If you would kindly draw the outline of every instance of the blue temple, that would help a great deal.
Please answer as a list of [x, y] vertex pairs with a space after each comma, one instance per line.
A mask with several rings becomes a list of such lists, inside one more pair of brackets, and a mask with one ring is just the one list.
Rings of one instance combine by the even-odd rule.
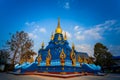
[[[100, 71], [101, 69], [101, 67], [92, 63], [86, 62], [82, 59], [87, 59], [88, 61], [89, 57], [88, 54], [83, 52], [77, 52], [75, 49], [74, 43], [71, 48], [67, 40], [67, 36], [65, 32], [63, 37], [63, 35], [62, 30], [60, 25], [60, 21], [58, 18], [58, 24], [54, 34], [51, 35], [51, 40], [50, 40], [48, 45], [45, 47], [43, 42], [41, 47], [38, 51], [38, 56], [34, 62], [33, 63], [25, 62], [24, 63], [20, 65], [16, 65], [14, 72], [15, 71], [21, 70], [20, 71], [21, 73], [30, 72], [35, 72], [33, 71], [42, 72], [52, 72], [50, 73], [55, 72], [90, 72], [95, 73]], [[81, 59], [82, 61], [82, 62], [80, 61]]]

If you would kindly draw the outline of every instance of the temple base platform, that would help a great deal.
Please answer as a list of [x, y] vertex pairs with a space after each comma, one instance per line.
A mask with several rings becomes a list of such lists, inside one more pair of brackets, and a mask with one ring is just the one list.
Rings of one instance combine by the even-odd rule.
[[52, 77], [65, 78], [69, 78], [81, 76], [94, 75], [93, 73], [80, 72], [82, 73], [77, 72], [71, 73], [73, 72], [29, 72], [21, 73], [15, 72], [11, 72], [12, 74], [17, 75], [32, 75], [45, 76]]

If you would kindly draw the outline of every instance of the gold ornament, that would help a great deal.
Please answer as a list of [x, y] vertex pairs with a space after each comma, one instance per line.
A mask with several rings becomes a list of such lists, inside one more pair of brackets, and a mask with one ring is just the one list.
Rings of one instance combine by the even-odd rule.
[[43, 41], [41, 45], [42, 49], [44, 48], [44, 43]]
[[58, 39], [59, 40], [61, 40], [61, 36], [59, 34]]
[[63, 50], [63, 48], [60, 54], [61, 64], [63, 67], [65, 63], [65, 61], [66, 55]]
[[42, 60], [41, 55], [39, 55], [37, 59], [38, 63], [39, 66], [40, 64], [40, 63]]
[[65, 31], [64, 40], [67, 40], [67, 36]]
[[54, 38], [54, 34], [52, 32], [51, 39], [52, 41]]

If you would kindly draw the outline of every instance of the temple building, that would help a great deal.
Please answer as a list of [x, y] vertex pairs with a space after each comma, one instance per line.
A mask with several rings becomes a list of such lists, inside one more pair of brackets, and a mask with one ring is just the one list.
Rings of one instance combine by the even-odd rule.
[[41, 72], [58, 73], [66, 73], [83, 72], [92, 72], [94, 73], [100, 71], [100, 66], [96, 66], [96, 65], [92, 63], [92, 60], [90, 60], [88, 55], [87, 53], [79, 52], [75, 50], [75, 46], [73, 43], [72, 46], [70, 46], [68, 41], [67, 40], [67, 36], [65, 32], [63, 37], [62, 29], [60, 25], [60, 19], [58, 19], [58, 24], [56, 29], [55, 30], [55, 34], [52, 33], [49, 43], [45, 48], [44, 41], [41, 45], [41, 47], [38, 51], [38, 55], [34, 62], [32, 63], [26, 63], [26, 62], [20, 65], [16, 65], [15, 70], [15, 71], [20, 70], [21, 73], [30, 72]]

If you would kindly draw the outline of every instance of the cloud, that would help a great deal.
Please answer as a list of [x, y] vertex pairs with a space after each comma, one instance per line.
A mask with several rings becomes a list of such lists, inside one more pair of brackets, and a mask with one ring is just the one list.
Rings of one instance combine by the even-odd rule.
[[45, 28], [40, 26], [38, 22], [33, 22], [29, 23], [31, 22], [26, 22], [25, 25], [29, 27], [33, 27], [32, 33], [41, 32], [42, 33], [46, 33], [47, 32]]
[[62, 8], [67, 9], [67, 10], [71, 8], [71, 4], [73, 3], [73, 0], [58, 0], [57, 4], [58, 2], [58, 7]]
[[85, 30], [79, 30], [79, 27], [78, 29], [77, 27], [78, 31], [75, 32], [74, 35], [77, 40], [84, 40], [89, 38], [96, 39], [101, 39], [102, 38], [99, 32], [99, 30], [98, 32], [96, 28], [86, 29], [87, 30], [83, 29]]
[[77, 40], [84, 40], [85, 39], [85, 35], [84, 34], [83, 36], [81, 31], [77, 31], [77, 33], [76, 31], [74, 35]]
[[32, 30], [34, 31], [28, 32], [29, 37], [33, 39], [39, 38], [37, 37], [41, 34], [38, 32], [45, 33], [46, 33], [46, 29], [42, 27], [42, 28], [38, 26], [37, 26]]
[[[79, 40], [84, 41], [86, 40], [91, 41], [95, 41], [93, 43], [97, 42], [97, 41], [105, 38], [104, 35], [105, 33], [110, 31], [117, 30], [114, 32], [118, 32], [120, 29], [120, 28], [114, 26], [116, 26], [116, 21], [114, 20], [109, 20], [107, 21], [106, 21], [103, 23], [96, 25], [95, 25], [91, 27], [87, 28], [80, 26], [78, 26], [78, 25], [74, 27], [74, 36], [72, 37], [75, 37], [75, 40]], [[77, 44], [76, 46], [76, 50], [82, 52], [87, 52], [89, 55], [93, 56], [94, 51], [93, 50], [94, 46], [93, 45], [95, 44], [90, 44], [82, 43], [81, 45]], [[114, 46], [110, 47], [110, 53], [111, 51], [114, 55], [118, 55], [120, 51], [120, 46]]]
[[109, 26], [111, 26], [116, 23], [116, 20], [107, 20], [109, 21], [105, 21], [105, 22], [101, 24], [95, 25], [96, 27], [100, 27], [105, 29], [112, 28]]
[[40, 28], [39, 31], [43, 33], [46, 33], [46, 29], [44, 28]]
[[77, 35], [75, 36], [77, 40], [84, 40], [85, 38], [85, 36], [83, 35]]
[[[45, 27], [40, 27], [42, 26], [38, 23], [40, 22], [33, 22], [29, 23], [31, 22], [26, 22], [25, 25], [26, 25], [28, 29], [27, 28], [28, 35], [34, 42], [34, 48], [36, 51], [35, 47], [38, 43], [36, 42], [39, 42], [41, 38], [38, 37], [42, 36], [47, 35], [43, 33], [47, 33], [47, 31]], [[42, 39], [44, 39], [43, 37]]]
[[105, 21], [104, 23], [96, 25], [88, 29], [87, 29], [83, 27], [78, 26], [78, 25], [74, 27], [74, 31], [75, 31], [74, 35], [77, 40], [82, 40], [89, 39], [96, 40], [103, 39], [103, 35], [106, 31], [110, 31], [115, 29], [112, 27], [116, 22], [115, 20], [107, 20], [109, 21]]
[[31, 38], [36, 39], [38, 36], [36, 34], [32, 33], [28, 33], [28, 36]]
[[101, 31], [100, 33], [101, 29], [97, 27], [93, 28], [92, 28], [84, 31], [83, 34], [89, 38], [98, 39], [102, 39], [103, 37], [101, 35]]
[[35, 24], [35, 22], [30, 22], [32, 23], [26, 22], [25, 25], [29, 27], [32, 26], [36, 25]]
[[70, 7], [70, 3], [69, 2], [65, 2], [64, 7], [65, 9], [69, 9]]
[[80, 52], [87, 52], [89, 56], [93, 56], [94, 51], [93, 50], [93, 46], [92, 46], [88, 44], [84, 44], [78, 45], [78, 44], [74, 46], [76, 46], [76, 50]]
[[80, 30], [79, 29], [79, 26], [75, 26], [74, 29], [76, 31]]

